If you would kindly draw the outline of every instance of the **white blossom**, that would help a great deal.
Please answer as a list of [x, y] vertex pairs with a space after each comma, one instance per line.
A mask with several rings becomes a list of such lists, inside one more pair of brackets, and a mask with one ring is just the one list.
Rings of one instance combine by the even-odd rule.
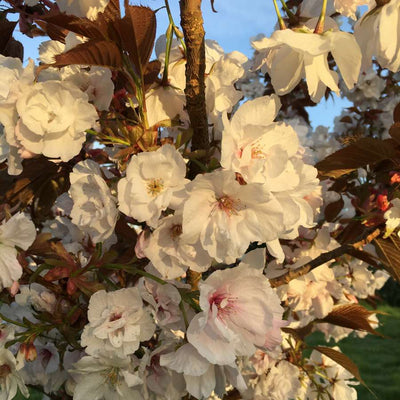
[[78, 17], [85, 17], [91, 20], [95, 20], [99, 12], [103, 12], [107, 6], [110, 0], [56, 0], [57, 4], [62, 12], [74, 15]]
[[22, 213], [16, 214], [10, 219], [0, 225], [0, 288], [9, 287], [22, 276], [22, 268], [17, 259], [17, 247], [23, 250], [27, 250], [34, 240], [36, 236], [36, 230], [32, 221]]
[[130, 358], [104, 357], [85, 356], [74, 364], [74, 369], [70, 371], [74, 378], [76, 384], [73, 390], [73, 400], [124, 400], [126, 399], [139, 400], [143, 399], [142, 395], [138, 386], [142, 384], [142, 380], [131, 370]]
[[147, 310], [143, 307], [143, 303], [138, 288], [126, 288], [107, 293], [103, 290], [99, 291], [92, 295], [89, 302], [88, 317], [89, 322], [84, 329], [81, 340], [82, 346], [86, 346], [86, 352], [91, 355], [96, 355], [106, 351], [112, 354], [123, 356], [131, 354], [137, 350], [141, 341], [149, 340], [154, 332], [155, 326]]
[[180, 154], [172, 145], [166, 144], [156, 151], [150, 152], [143, 152], [133, 156], [126, 170], [126, 177], [120, 180], [118, 184], [118, 191], [119, 209], [124, 213], [135, 218], [140, 222], [146, 221], [148, 225], [155, 227], [162, 211], [170, 206], [174, 209], [174, 195], [183, 188], [187, 181], [185, 178], [186, 172], [186, 165], [184, 160]]
[[101, 175], [101, 171], [98, 164], [91, 160], [86, 160], [76, 164], [70, 176], [71, 186], [69, 192], [74, 204], [71, 212], [72, 222], [78, 226], [85, 232], [89, 234], [94, 243], [102, 242], [109, 238], [113, 233], [118, 216], [118, 212], [116, 206], [116, 199], [111, 195], [110, 190]]
[[29, 390], [25, 385], [23, 380], [18, 370], [16, 360], [13, 354], [9, 350], [4, 348], [0, 348], [0, 392], [0, 400], [12, 400], [16, 395], [18, 389], [26, 399], [29, 397]]
[[75, 86], [65, 82], [51, 81], [37, 83], [31, 86], [18, 97], [16, 107], [19, 117], [16, 127], [16, 136], [18, 140], [25, 149], [33, 153], [40, 154], [53, 158], [60, 158], [66, 162], [79, 153], [85, 138], [85, 130], [93, 127], [98, 116], [94, 107], [88, 103], [87, 95], [82, 92]]
[[281, 206], [266, 189], [262, 184], [252, 183], [241, 185], [236, 181], [234, 172], [229, 171], [216, 171], [205, 175], [199, 175], [187, 186], [188, 198], [184, 203], [183, 208], [182, 240], [192, 244], [199, 240], [204, 249], [219, 262], [231, 263], [242, 256], [251, 242], [258, 241], [264, 242], [276, 239], [279, 231], [283, 229], [283, 215]]
[[147, 241], [143, 250], [144, 255], [151, 260], [153, 265], [164, 279], [174, 279], [183, 275], [188, 268], [198, 272], [205, 272], [211, 264], [212, 259], [202, 247], [200, 241], [193, 244], [186, 243], [182, 238], [182, 214], [177, 212], [173, 215], [167, 216], [161, 219], [159, 225], [150, 236]]
[[331, 53], [347, 87], [351, 89], [358, 80], [361, 62], [361, 51], [354, 37], [349, 33], [339, 31], [337, 27], [333, 30], [328, 30], [321, 34], [314, 34], [312, 29], [306, 25], [300, 28], [280, 30], [274, 32], [270, 38], [264, 38], [252, 43], [253, 47], [260, 53], [258, 57], [260, 61], [256, 66], [257, 69], [263, 66], [263, 71], [267, 71], [271, 77], [272, 86], [279, 95], [287, 94], [299, 83], [302, 78], [306, 78], [309, 93], [311, 98], [315, 103], [319, 102], [325, 92], [327, 86], [339, 95], [338, 80], [338, 74], [334, 71], [330, 70], [327, 61], [328, 54]]
[[374, 56], [382, 68], [387, 68], [393, 72], [399, 71], [400, 67], [400, 0], [392, 0], [381, 6], [378, 6], [374, 3], [372, 3], [362, 18], [358, 20], [354, 28], [354, 34], [361, 49], [363, 58], [362, 69], [367, 70], [370, 66]]

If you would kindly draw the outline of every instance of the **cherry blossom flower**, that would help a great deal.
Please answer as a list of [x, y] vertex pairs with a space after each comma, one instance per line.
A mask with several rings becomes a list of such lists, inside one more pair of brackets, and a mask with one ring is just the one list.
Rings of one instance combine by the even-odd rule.
[[186, 243], [182, 238], [182, 214], [178, 212], [173, 215], [167, 216], [161, 219], [159, 225], [150, 236], [147, 241], [143, 250], [144, 255], [151, 260], [153, 265], [164, 279], [174, 279], [183, 275], [188, 268], [198, 272], [205, 272], [211, 264], [212, 259], [202, 247], [199, 241], [193, 244]]
[[156, 151], [150, 152], [142, 152], [132, 158], [126, 170], [126, 178], [121, 179], [118, 184], [118, 197], [120, 210], [126, 214], [135, 218], [140, 222], [146, 221], [150, 226], [155, 227], [162, 211], [170, 206], [174, 208], [174, 194], [182, 189], [188, 180], [184, 178], [186, 174], [186, 165], [184, 160], [180, 154], [172, 145], [166, 144]]
[[[359, 383], [355, 381], [350, 381], [354, 376], [350, 372], [330, 358], [315, 350], [311, 353], [310, 360], [319, 367], [326, 376], [326, 380], [324, 379], [323, 387], [325, 387], [333, 399], [354, 400], [358, 399], [356, 389], [348, 385], [358, 385]], [[339, 347], [333, 347], [333, 350], [339, 351]]]
[[362, 69], [367, 71], [370, 66], [372, 61], [372, 57], [375, 57], [381, 67], [386, 68], [393, 72], [399, 71], [400, 67], [400, 0], [392, 0], [382, 5], [371, 3], [367, 12], [359, 19], [354, 27], [354, 34], [359, 45], [362, 51], [363, 57]]
[[231, 263], [243, 255], [250, 243], [254, 241], [266, 242], [276, 239], [279, 231], [283, 229], [283, 214], [281, 206], [271, 195], [262, 184], [252, 183], [254, 184], [241, 185], [236, 181], [234, 172], [229, 171], [216, 171], [209, 174], [197, 176], [187, 187], [188, 197], [183, 206], [182, 240], [193, 245], [199, 240], [204, 249], [219, 262]]
[[[261, 97], [247, 102], [242, 105], [229, 121], [224, 116], [223, 121], [224, 127], [222, 145], [221, 163], [223, 167], [230, 169], [241, 174], [247, 183], [261, 183], [266, 191], [270, 192], [285, 212], [283, 216], [283, 228], [280, 232], [275, 225], [276, 236], [280, 238], [296, 238], [299, 225], [311, 228], [314, 224], [314, 217], [321, 204], [321, 190], [317, 176], [317, 170], [313, 167], [304, 163], [300, 157], [299, 140], [296, 133], [291, 126], [281, 122], [277, 123], [273, 122], [280, 108], [280, 102], [278, 97], [274, 95]], [[269, 240], [268, 247], [273, 255], [283, 261], [283, 254], [277, 239]]]
[[116, 204], [116, 199], [111, 195], [110, 190], [101, 175], [101, 171], [99, 165], [95, 162], [91, 160], [86, 160], [76, 164], [70, 176], [71, 186], [69, 192], [74, 204], [71, 212], [72, 222], [78, 226], [83, 231], [89, 234], [94, 243], [103, 242], [113, 234], [118, 215]]
[[86, 356], [74, 364], [74, 369], [70, 371], [76, 383], [73, 392], [73, 400], [122, 400], [127, 399], [138, 400], [142, 400], [143, 398], [138, 385], [142, 384], [142, 380], [131, 370], [130, 358], [105, 357], [105, 356], [100, 357]]
[[[357, 19], [356, 14], [357, 8], [362, 5], [368, 4], [370, 2], [367, 0], [328, 0], [327, 5], [326, 15], [331, 15], [337, 12], [344, 16], [348, 17], [355, 20]], [[321, 4], [316, 0], [304, 0], [301, 4], [301, 16], [310, 18], [319, 16], [321, 11]]]
[[299, 370], [296, 366], [286, 361], [283, 360], [274, 365], [273, 364], [266, 374], [261, 375], [254, 390], [254, 400], [270, 399], [277, 400], [285, 400], [295, 398], [298, 390], [300, 389]]
[[262, 271], [242, 262], [239, 266], [233, 269], [220, 270], [211, 274], [204, 282], [200, 283], [200, 305], [203, 311], [195, 316], [190, 323], [187, 333], [188, 340], [202, 356], [212, 363], [221, 365], [234, 363], [236, 356], [252, 356], [258, 347], [272, 349], [281, 342], [280, 327], [286, 325], [282, 318], [283, 309], [280, 305], [280, 300], [270, 286], [268, 280], [262, 275]]
[[391, 206], [392, 206], [389, 210], [385, 212], [384, 217], [386, 220], [386, 228], [385, 237], [387, 237], [391, 235], [395, 229], [397, 229], [400, 224], [400, 200], [399, 198], [395, 198], [391, 200]]
[[138, 288], [127, 288], [108, 293], [103, 290], [97, 292], [91, 297], [89, 302], [88, 317], [89, 322], [84, 329], [81, 340], [82, 346], [86, 346], [86, 352], [91, 355], [95, 355], [105, 352], [116, 355], [122, 356], [131, 354], [138, 349], [141, 341], [149, 340], [154, 332], [155, 326], [147, 310], [143, 308], [143, 304]]
[[16, 396], [18, 389], [26, 399], [30, 396], [28, 388], [26, 387], [20, 374], [18, 371], [16, 360], [13, 354], [9, 350], [4, 348], [0, 348], [0, 392], [0, 400], [12, 400]]
[[[327, 58], [331, 52], [346, 85], [350, 90], [357, 81], [361, 64], [361, 51], [354, 37], [349, 33], [339, 31], [337, 27], [333, 30], [328, 30], [321, 34], [314, 34], [314, 30], [307, 26], [291, 30], [289, 29], [275, 31], [270, 38], [263, 38], [252, 43], [253, 47], [261, 54], [257, 57], [260, 61], [256, 64], [255, 69], [263, 67], [263, 71], [267, 71], [271, 77], [272, 86], [279, 95], [287, 94], [299, 83], [302, 78], [306, 78], [309, 93], [311, 98], [315, 103], [319, 102], [328, 87], [339, 95], [338, 76], [336, 72], [329, 69]], [[281, 67], [284, 62], [285, 68]]]
[[32, 221], [22, 213], [16, 214], [10, 219], [0, 225], [0, 288], [11, 287], [14, 281], [16, 281], [22, 276], [22, 268], [17, 259], [17, 247], [23, 250], [27, 250], [34, 240], [36, 236], [36, 230]]
[[215, 391], [221, 398], [225, 392], [225, 388], [228, 382], [241, 391], [246, 390], [246, 385], [235, 364], [221, 366], [212, 364], [199, 354], [195, 347], [188, 343], [186, 343], [175, 352], [160, 355], [160, 365], [165, 366], [178, 373], [182, 373], [186, 383], [186, 389], [191, 395], [198, 399], [206, 399]]
[[74, 85], [66, 82], [51, 81], [37, 83], [21, 94], [16, 103], [16, 108], [20, 118], [16, 126], [16, 137], [27, 150], [37, 154], [41, 153], [48, 157], [59, 158], [66, 162], [78, 154], [85, 139], [85, 130], [93, 127], [98, 117], [96, 110], [88, 101], [88, 97]]

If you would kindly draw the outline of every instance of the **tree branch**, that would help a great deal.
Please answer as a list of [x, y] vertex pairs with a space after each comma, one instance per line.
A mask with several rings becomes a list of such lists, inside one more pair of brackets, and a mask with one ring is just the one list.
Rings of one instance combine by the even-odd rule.
[[193, 130], [192, 145], [192, 150], [198, 150], [202, 149], [208, 151], [209, 147], [208, 126], [205, 98], [205, 49], [203, 21], [201, 9], [201, 0], [180, 0], [181, 24], [187, 49], [186, 76], [186, 85], [185, 89], [186, 101], [186, 107], [190, 118], [191, 126]]
[[308, 273], [310, 271], [327, 262], [343, 255], [347, 253], [353, 249], [359, 249], [373, 240], [380, 234], [380, 229], [375, 229], [371, 234], [368, 230], [365, 234], [364, 232], [365, 237], [359, 238], [357, 242], [351, 243], [346, 243], [335, 249], [325, 253], [323, 253], [305, 265], [294, 270], [289, 270], [285, 274], [281, 276], [276, 278], [270, 279], [270, 283], [272, 287], [278, 287], [285, 284], [289, 283], [290, 281]]

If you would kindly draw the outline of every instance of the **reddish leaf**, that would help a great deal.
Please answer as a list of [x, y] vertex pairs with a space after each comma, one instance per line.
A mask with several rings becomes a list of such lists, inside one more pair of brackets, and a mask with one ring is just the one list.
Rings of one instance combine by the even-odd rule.
[[344, 205], [344, 202], [341, 196], [338, 200], [333, 202], [327, 205], [324, 212], [325, 217], [328, 222], [332, 222], [338, 215], [342, 209]]
[[54, 267], [44, 275], [44, 279], [49, 282], [69, 277], [69, 276], [71, 272], [69, 268], [67, 267]]
[[85, 18], [80, 18], [72, 15], [68, 15], [63, 13], [52, 13], [46, 15], [40, 16], [40, 19], [44, 21], [49, 25], [53, 25], [52, 29], [65, 29], [72, 32], [90, 39], [104, 39], [104, 27], [95, 21], [91, 21]]
[[398, 143], [400, 143], [400, 122], [397, 122], [393, 124], [389, 130], [389, 133], [392, 138]]
[[338, 351], [328, 347], [322, 346], [318, 346], [314, 349], [328, 357], [344, 368], [348, 371], [360, 382], [365, 385], [360, 375], [359, 370], [357, 366], [349, 357], [342, 353]]
[[143, 73], [144, 77], [143, 76], [145, 87], [148, 87], [152, 85], [157, 79], [160, 72], [161, 66], [161, 64], [159, 60], [153, 60], [153, 61], [147, 64], [145, 68]]
[[135, 67], [138, 73], [146, 66], [150, 57], [154, 44], [156, 29], [156, 20], [154, 11], [147, 7], [126, 5], [125, 8], [126, 15], [120, 20], [115, 21], [114, 27], [118, 31], [123, 49], [128, 53], [131, 61]]
[[121, 18], [121, 16], [119, 0], [110, 0], [108, 4], [103, 13], [99, 13], [97, 20], [98, 18], [103, 19], [103, 20], [108, 22], [117, 20]]
[[386, 239], [378, 238], [373, 241], [377, 253], [385, 268], [397, 282], [400, 282], [400, 238], [396, 235], [391, 235]]
[[316, 166], [321, 176], [337, 178], [354, 170], [361, 167], [395, 157], [396, 153], [395, 142], [390, 139], [384, 140], [369, 138], [363, 138], [334, 153], [323, 160], [316, 164]]
[[394, 108], [393, 115], [393, 119], [395, 123], [400, 123], [400, 103]]
[[376, 311], [371, 311], [358, 304], [354, 304], [350, 303], [352, 304], [347, 304], [335, 306], [331, 312], [324, 318], [321, 321], [351, 329], [361, 331], [365, 331], [375, 335], [384, 336], [372, 328], [368, 319], [372, 315], [376, 313]]
[[78, 45], [67, 52], [60, 54], [55, 57], [56, 62], [50, 66], [57, 67], [62, 67], [73, 64], [88, 65], [95, 65], [113, 68], [122, 68], [122, 58], [119, 50], [116, 44], [110, 41], [94, 39], [88, 42]]
[[65, 261], [68, 265], [74, 269], [76, 269], [76, 264], [75, 260], [71, 254], [66, 250], [61, 242], [52, 242], [50, 245], [51, 248], [60, 259]]
[[36, 237], [34, 241], [27, 251], [28, 254], [33, 255], [37, 255], [44, 256], [48, 255], [53, 254], [53, 252], [50, 245], [50, 241], [52, 237], [52, 233], [46, 233], [40, 232]]
[[36, 24], [42, 28], [50, 38], [50, 39], [58, 41], [62, 43], [65, 43], [65, 38], [69, 31], [65, 29], [58, 26], [54, 24], [43, 21], [38, 20], [37, 19]]
[[19, 58], [22, 62], [23, 61], [24, 49], [22, 43], [18, 41], [11, 37], [6, 46], [3, 53], [4, 56], [9, 57]]
[[11, 22], [4, 18], [4, 15], [0, 15], [0, 54], [4, 54], [4, 51], [9, 41], [12, 37], [12, 34], [17, 23], [18, 22]]

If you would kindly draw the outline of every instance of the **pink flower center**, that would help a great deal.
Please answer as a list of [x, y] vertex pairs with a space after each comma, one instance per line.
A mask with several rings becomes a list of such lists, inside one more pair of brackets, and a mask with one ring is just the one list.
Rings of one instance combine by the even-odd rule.
[[109, 319], [110, 323], [111, 322], [118, 320], [122, 317], [122, 313], [112, 313]]
[[224, 195], [218, 198], [217, 197], [217, 202], [216, 202], [213, 210], [218, 209], [225, 212], [228, 216], [237, 215], [239, 210], [243, 209], [243, 207], [240, 201], [241, 200], [231, 198], [228, 195]]
[[218, 312], [218, 318], [223, 319], [232, 313], [237, 312], [237, 304], [236, 306], [237, 297], [230, 296], [227, 292], [214, 292], [209, 298], [210, 310], [211, 312], [214, 304], [217, 308]]

